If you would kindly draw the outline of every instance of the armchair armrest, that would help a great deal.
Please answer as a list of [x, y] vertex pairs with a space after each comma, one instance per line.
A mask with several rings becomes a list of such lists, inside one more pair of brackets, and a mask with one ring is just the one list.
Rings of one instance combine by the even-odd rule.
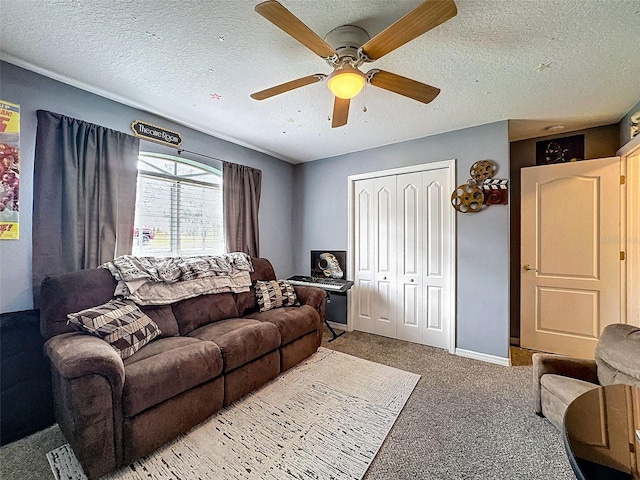
[[542, 415], [541, 396], [541, 379], [544, 374], [553, 374], [565, 376], [596, 384], [598, 384], [597, 371], [595, 360], [576, 358], [553, 354], [534, 353], [532, 357], [533, 365], [534, 410], [536, 414]]

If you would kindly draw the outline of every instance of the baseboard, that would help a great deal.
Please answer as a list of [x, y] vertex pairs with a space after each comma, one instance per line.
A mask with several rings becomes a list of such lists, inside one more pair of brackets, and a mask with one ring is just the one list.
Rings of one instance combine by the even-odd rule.
[[510, 345], [513, 346], [520, 347], [520, 338], [518, 337], [510, 337]]
[[457, 355], [463, 357], [500, 365], [510, 367], [511, 363], [510, 358], [500, 357], [488, 354], [482, 353], [456, 348], [455, 353]]
[[332, 328], [341, 330], [348, 331], [347, 324], [333, 322], [331, 321], [327, 321], [327, 322]]

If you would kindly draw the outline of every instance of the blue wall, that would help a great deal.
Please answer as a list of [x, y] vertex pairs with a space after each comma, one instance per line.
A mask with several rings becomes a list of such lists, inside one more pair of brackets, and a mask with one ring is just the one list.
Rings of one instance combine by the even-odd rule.
[[[31, 233], [33, 186], [32, 181], [37, 109], [49, 110], [129, 133], [131, 121], [139, 119], [181, 132], [184, 139], [183, 148], [223, 160], [249, 165], [263, 171], [263, 183], [260, 216], [261, 255], [271, 260], [279, 277], [308, 272], [310, 249], [347, 249], [347, 179], [350, 175], [449, 159], [457, 159], [457, 178], [459, 185], [468, 179], [470, 166], [477, 160], [490, 159], [498, 165], [497, 178], [508, 178], [509, 146], [506, 121], [363, 151], [294, 166], [265, 154], [196, 131], [151, 114], [104, 98], [1, 61], [0, 66], [0, 99], [21, 105], [21, 239], [0, 242], [0, 313], [31, 308]], [[509, 323], [508, 318], [509, 274], [508, 206], [493, 206], [478, 214], [457, 215], [458, 284], [457, 289], [457, 348], [508, 358]], [[142, 150], [176, 154], [174, 150], [143, 141]], [[195, 160], [218, 166], [217, 162], [194, 156]]]
[[[294, 273], [291, 251], [293, 250], [291, 224], [285, 220], [292, 210], [294, 166], [270, 156], [196, 131], [143, 111], [130, 107], [34, 73], [5, 62], [0, 62], [0, 99], [21, 105], [20, 239], [0, 241], [0, 313], [29, 309], [32, 308], [31, 271], [31, 253], [33, 185], [33, 166], [36, 126], [36, 110], [41, 109], [52, 111], [131, 134], [130, 124], [134, 120], [139, 119], [180, 132], [184, 139], [183, 148], [223, 160], [248, 165], [262, 170], [262, 194], [260, 210], [260, 255], [271, 260], [278, 276], [287, 277]], [[141, 142], [141, 150], [176, 154], [176, 150], [148, 142]], [[194, 160], [220, 167], [220, 163], [198, 156], [190, 156]]]
[[[494, 161], [498, 167], [495, 177], [509, 179], [509, 154], [508, 121], [496, 123], [414, 140], [316, 161], [297, 165], [294, 174], [294, 224], [295, 266], [298, 272], [304, 273], [309, 271], [309, 251], [313, 249], [346, 250], [348, 241], [347, 208], [347, 177], [351, 175], [431, 162], [453, 159], [457, 159], [457, 184], [466, 183], [470, 167], [475, 161], [487, 159]], [[475, 214], [457, 214], [457, 348], [508, 358], [509, 332], [509, 206], [496, 205]]]

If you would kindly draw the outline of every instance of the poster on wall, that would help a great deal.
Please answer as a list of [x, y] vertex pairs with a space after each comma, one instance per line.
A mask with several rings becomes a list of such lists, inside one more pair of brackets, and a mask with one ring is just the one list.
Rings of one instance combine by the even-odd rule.
[[19, 147], [20, 125], [20, 109], [19, 105], [0, 100], [0, 228], [0, 239], [19, 239], [19, 186], [20, 168]]
[[548, 140], [544, 140], [536, 142], [536, 165], [545, 165], [577, 161], [584, 159], [585, 143], [585, 138], [584, 134]]

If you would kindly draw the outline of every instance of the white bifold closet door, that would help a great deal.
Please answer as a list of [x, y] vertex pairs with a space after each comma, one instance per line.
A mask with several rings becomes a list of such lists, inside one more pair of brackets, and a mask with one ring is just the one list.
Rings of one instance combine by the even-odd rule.
[[444, 259], [449, 258], [451, 243], [448, 234], [452, 215], [448, 211], [448, 172], [445, 168], [426, 171], [359, 180], [355, 181], [355, 286], [353, 293], [355, 304], [354, 329], [443, 348], [449, 348], [451, 319], [445, 306], [449, 302], [447, 283], [452, 273]]

